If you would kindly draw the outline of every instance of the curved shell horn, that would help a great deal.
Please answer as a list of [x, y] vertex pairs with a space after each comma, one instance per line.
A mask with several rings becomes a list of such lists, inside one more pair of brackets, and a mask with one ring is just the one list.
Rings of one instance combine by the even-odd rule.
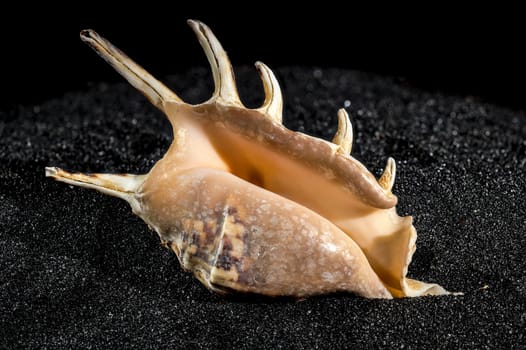
[[215, 90], [213, 96], [208, 102], [216, 101], [220, 100], [223, 104], [229, 104], [243, 107], [238, 94], [235, 79], [230, 61], [225, 51], [218, 40], [208, 26], [199, 21], [193, 20], [188, 20], [188, 23], [195, 33], [200, 43], [204, 50], [212, 69], [213, 77], [215, 85]]
[[396, 173], [396, 164], [395, 160], [391, 157], [389, 157], [385, 168], [383, 173], [379, 179], [378, 182], [381, 187], [387, 192], [391, 192], [393, 186], [395, 181]]
[[164, 111], [164, 107], [167, 102], [182, 102], [182, 100], [171, 90], [136, 63], [120, 50], [94, 31], [89, 29], [81, 31], [80, 36], [81, 40], [88, 44], [100, 56], [107, 62], [133, 86], [146, 96], [150, 102], [158, 108]]
[[349, 116], [345, 109], [341, 108], [338, 112], [338, 129], [332, 141], [335, 144], [339, 146], [338, 151], [339, 153], [348, 155], [351, 152], [353, 139], [353, 132], [352, 125], [350, 121]]
[[278, 82], [274, 74], [270, 68], [261, 62], [257, 61], [255, 65], [261, 77], [264, 89], [265, 95], [265, 99], [262, 106], [258, 109], [261, 113], [266, 114], [271, 117], [271, 119], [280, 124], [282, 123], [282, 119], [283, 101], [281, 90]]

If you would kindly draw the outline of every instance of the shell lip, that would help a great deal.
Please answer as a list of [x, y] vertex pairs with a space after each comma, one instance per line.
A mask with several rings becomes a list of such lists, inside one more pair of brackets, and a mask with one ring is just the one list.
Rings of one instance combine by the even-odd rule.
[[[361, 201], [378, 209], [388, 209], [395, 206], [398, 199], [389, 189], [384, 188], [361, 162], [349, 154], [337, 152], [335, 145], [329, 141], [286, 128], [283, 124], [277, 123], [257, 109], [248, 109], [237, 106], [226, 106], [217, 101], [208, 101], [195, 105], [183, 105], [179, 103], [175, 103], [173, 108], [179, 108], [174, 114], [180, 115], [186, 111], [192, 114], [192, 118], [200, 120], [203, 125], [219, 122], [225, 125], [227, 129], [241, 135], [246, 134], [248, 130], [258, 132], [258, 137], [252, 137], [245, 135], [252, 142], [261, 143], [265, 149], [271, 149], [295, 160], [300, 160], [321, 173], [328, 172], [335, 173], [335, 180], [343, 185]], [[255, 125], [259, 125], [257, 130], [253, 130]], [[305, 152], [308, 148], [311, 152]]]

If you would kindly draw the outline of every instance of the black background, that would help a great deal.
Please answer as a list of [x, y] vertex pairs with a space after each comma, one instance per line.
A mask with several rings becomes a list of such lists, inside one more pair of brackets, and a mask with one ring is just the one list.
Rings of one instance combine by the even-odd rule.
[[[246, 348], [523, 348], [526, 315], [524, 241], [526, 151], [524, 113], [506, 107], [525, 109], [522, 10], [435, 8], [358, 8], [351, 2], [348, 10], [324, 1], [309, 9], [301, 4], [289, 11], [268, 2], [246, 2], [242, 7], [230, 8], [219, 2], [214, 9], [203, 3], [170, 2], [171, 10], [149, 1], [134, 5], [129, 2], [118, 9], [83, 1], [55, 8], [21, 3], [19, 11], [0, 10], [0, 83], [0, 347], [15, 348]], [[78, 38], [80, 29], [93, 27], [191, 102], [210, 97], [211, 80], [206, 69], [188, 67], [208, 65], [203, 52], [184, 20], [195, 17], [210, 25], [238, 67], [261, 59], [276, 71], [285, 95], [285, 126], [330, 140], [336, 128], [335, 112], [348, 99], [355, 135], [353, 154], [378, 176], [388, 155], [397, 159], [397, 178], [394, 191], [399, 197], [398, 212], [414, 215], [419, 244], [409, 271], [411, 277], [441, 284], [464, 295], [389, 301], [369, 300], [350, 295], [325, 296], [298, 302], [254, 298], [229, 300], [209, 292], [191, 275], [182, 271], [174, 254], [159, 246], [159, 241], [121, 200], [44, 179], [44, 166], [60, 166], [70, 170], [144, 173], [160, 158], [172, 140], [167, 120]], [[254, 103], [254, 94], [262, 95], [255, 69], [237, 68], [239, 91]], [[89, 81], [121, 82], [109, 88], [101, 83], [87, 88]], [[57, 98], [37, 107], [18, 104], [40, 103], [53, 97]], [[379, 77], [375, 74], [401, 76], [403, 80]], [[317, 75], [311, 66], [328, 67]], [[371, 75], [347, 69], [372, 71]]]
[[353, 3], [344, 6], [326, 2], [313, 5], [294, 5], [286, 11], [281, 4], [259, 1], [231, 7], [225, 3], [173, 2], [167, 6], [150, 2], [114, 5], [77, 2], [69, 5], [36, 7], [27, 4], [19, 5], [17, 10], [2, 12], [2, 92], [1, 105], [37, 103], [49, 98], [61, 96], [66, 91], [82, 89], [90, 81], [123, 81], [78, 39], [80, 29], [93, 28], [111, 41], [158, 77], [185, 71], [190, 67], [207, 64], [195, 37], [186, 24], [186, 19], [195, 18], [203, 21], [211, 27], [229, 53], [234, 65], [250, 64], [259, 59], [271, 67], [296, 66], [340, 67], [402, 77], [415, 86], [454, 94], [479, 96], [490, 102], [522, 109], [526, 106], [523, 84], [526, 77], [524, 46], [524, 32], [520, 17], [521, 11], [473, 8], [461, 9], [456, 6], [432, 7], [386, 8], [380, 5], [370, 8], [359, 8]]

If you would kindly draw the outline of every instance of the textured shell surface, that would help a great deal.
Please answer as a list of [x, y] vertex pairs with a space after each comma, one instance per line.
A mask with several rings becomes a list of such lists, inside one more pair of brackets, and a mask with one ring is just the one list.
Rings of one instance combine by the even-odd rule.
[[81, 38], [165, 114], [173, 127], [174, 140], [165, 155], [144, 175], [118, 174], [90, 174], [74, 173], [53, 167], [46, 168], [46, 175], [67, 183], [96, 190], [126, 200], [137, 214], [160, 236], [161, 242], [175, 252], [183, 269], [192, 272], [208, 289], [221, 293], [238, 292], [300, 297], [333, 292], [351, 292], [369, 298], [386, 298], [449, 294], [443, 287], [406, 278], [408, 267], [415, 249], [416, 233], [411, 217], [399, 217], [396, 212], [397, 197], [391, 192], [396, 172], [395, 161], [389, 157], [384, 173], [378, 180], [358, 161], [350, 155], [352, 144], [352, 125], [345, 109], [338, 110], [338, 131], [331, 142], [289, 130], [281, 124], [283, 104], [279, 85], [272, 71], [262, 63], [256, 63], [265, 90], [265, 99], [261, 108], [251, 109], [244, 107], [238, 96], [231, 64], [225, 52], [211, 30], [203, 22], [188, 20], [203, 48], [212, 68], [215, 90], [209, 101], [195, 105], [188, 104], [106, 40], [91, 30], [81, 31]]

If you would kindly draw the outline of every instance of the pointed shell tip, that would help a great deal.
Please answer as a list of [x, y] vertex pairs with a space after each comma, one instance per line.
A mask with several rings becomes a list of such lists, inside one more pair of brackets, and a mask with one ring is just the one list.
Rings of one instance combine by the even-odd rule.
[[48, 177], [54, 177], [57, 173], [57, 168], [55, 167], [45, 167], [45, 176]]

